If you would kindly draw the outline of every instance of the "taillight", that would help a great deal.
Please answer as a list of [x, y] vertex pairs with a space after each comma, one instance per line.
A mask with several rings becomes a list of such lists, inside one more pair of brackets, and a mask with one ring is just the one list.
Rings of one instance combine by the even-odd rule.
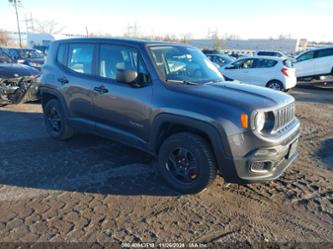
[[283, 67], [281, 70], [282, 74], [286, 76], [287, 77], [289, 77], [288, 70], [287, 68]]

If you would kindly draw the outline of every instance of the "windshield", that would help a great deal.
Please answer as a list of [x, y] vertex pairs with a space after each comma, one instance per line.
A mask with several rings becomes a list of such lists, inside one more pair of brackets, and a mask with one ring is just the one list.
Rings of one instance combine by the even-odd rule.
[[37, 59], [44, 58], [44, 56], [40, 51], [31, 49], [19, 49], [21, 50], [17, 50], [17, 52], [19, 56], [20, 59]]
[[223, 77], [216, 67], [200, 50], [193, 48], [189, 47], [175, 46], [160, 46], [156, 47], [149, 47], [153, 58], [154, 65], [155, 64], [164, 80], [169, 81], [183, 81], [199, 83], [204, 83], [214, 81], [222, 81], [225, 79]]

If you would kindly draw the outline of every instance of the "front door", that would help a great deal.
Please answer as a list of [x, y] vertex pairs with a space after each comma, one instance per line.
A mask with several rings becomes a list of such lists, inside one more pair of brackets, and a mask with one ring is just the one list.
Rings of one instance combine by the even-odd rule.
[[[147, 71], [139, 52], [136, 48], [127, 46], [102, 44], [100, 48], [98, 63], [99, 67], [99, 80], [95, 82], [93, 99], [94, 105], [94, 111], [96, 123], [96, 127], [99, 132], [107, 133], [111, 136], [122, 136], [127, 139], [131, 139], [131, 143], [136, 140], [140, 140], [143, 142], [148, 140], [149, 120], [151, 113], [152, 86], [149, 82]], [[132, 86], [128, 84], [117, 82], [116, 75], [117, 69], [125, 69], [134, 70], [138, 72], [143, 84], [137, 87]]]
[[314, 51], [310, 51], [301, 55], [297, 58], [297, 62], [295, 64], [297, 77], [299, 77], [310, 76], [315, 75], [315, 66], [314, 55]]

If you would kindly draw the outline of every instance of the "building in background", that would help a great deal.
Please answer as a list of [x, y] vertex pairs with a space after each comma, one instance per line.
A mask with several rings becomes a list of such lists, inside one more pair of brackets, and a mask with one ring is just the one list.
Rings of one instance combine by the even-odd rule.
[[[264, 50], [276, 50], [281, 51], [287, 53], [294, 53], [299, 51], [306, 50], [307, 46], [307, 41], [304, 39], [289, 39], [283, 38], [285, 39], [264, 39], [232, 40], [220, 40], [220, 47], [224, 50], [233, 50], [244, 51], [244, 50], [248, 51], [253, 50], [251, 51]], [[202, 49], [213, 49], [216, 41], [207, 39], [200, 39], [196, 40], [192, 40], [192, 45], [198, 47]]]

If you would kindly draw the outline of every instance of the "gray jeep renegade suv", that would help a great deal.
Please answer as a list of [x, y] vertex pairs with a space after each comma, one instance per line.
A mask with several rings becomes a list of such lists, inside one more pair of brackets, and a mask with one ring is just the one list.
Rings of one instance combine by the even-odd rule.
[[53, 138], [63, 140], [70, 138], [77, 131], [89, 132], [118, 141], [145, 151], [157, 157], [160, 171], [167, 183], [177, 190], [184, 193], [197, 193], [207, 187], [214, 179], [217, 174], [222, 175], [226, 182], [243, 184], [277, 179], [297, 157], [297, 143], [300, 132], [300, 122], [295, 116], [295, 107], [294, 98], [286, 94], [265, 88], [224, 81], [223, 77], [212, 63], [197, 49], [190, 46], [151, 41], [116, 39], [87, 39], [56, 40], [50, 47], [49, 54], [40, 79], [40, 91], [47, 130]]

